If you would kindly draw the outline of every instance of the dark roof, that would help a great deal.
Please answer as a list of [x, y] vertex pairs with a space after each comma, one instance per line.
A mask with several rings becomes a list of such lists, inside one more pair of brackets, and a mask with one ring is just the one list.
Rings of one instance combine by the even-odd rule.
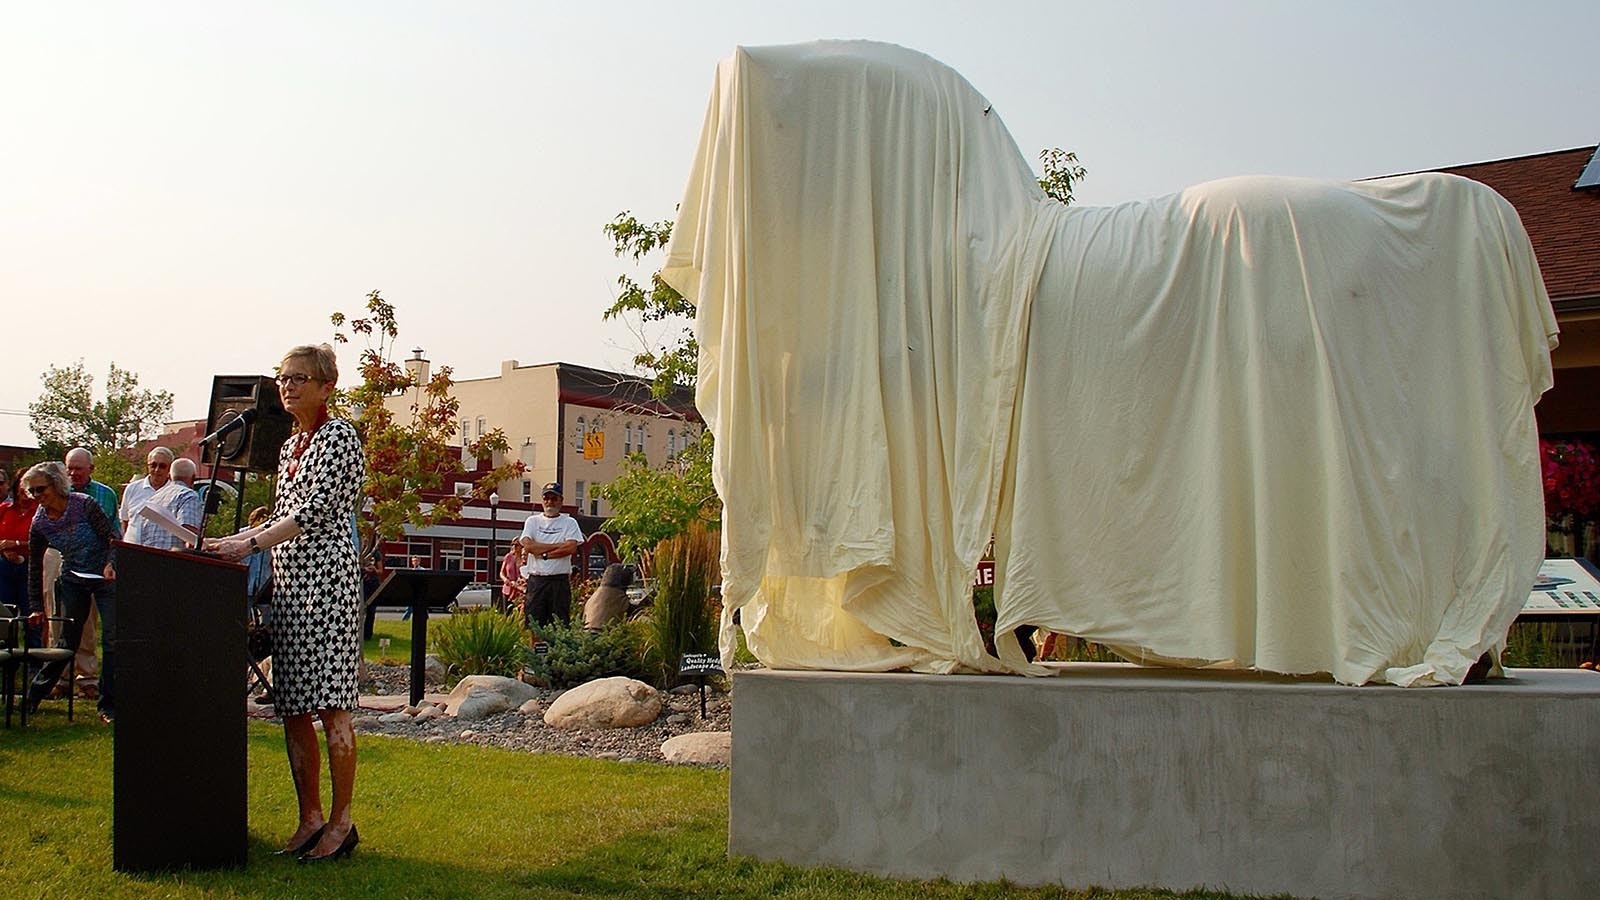
[[1481, 182], [1504, 196], [1517, 210], [1535, 250], [1548, 294], [1557, 307], [1600, 303], [1600, 188], [1572, 188], [1597, 150], [1591, 146], [1437, 169]]
[[697, 422], [700, 418], [694, 404], [693, 390], [681, 386], [674, 388], [664, 402], [653, 397], [650, 383], [638, 377], [562, 362], [556, 363], [560, 395], [563, 401], [604, 408], [669, 416], [681, 416]]

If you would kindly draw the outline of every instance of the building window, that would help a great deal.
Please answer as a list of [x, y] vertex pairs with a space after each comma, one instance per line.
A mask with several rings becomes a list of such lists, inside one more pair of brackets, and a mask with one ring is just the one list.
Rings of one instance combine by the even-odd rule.
[[464, 448], [468, 444], [470, 436], [469, 427], [469, 421], [465, 418], [460, 419], [460, 434], [461, 444]]
[[667, 435], [667, 445], [666, 452], [669, 459], [675, 457], [677, 453], [677, 436], [675, 430], [669, 428]]
[[460, 539], [441, 539], [436, 540], [436, 549], [439, 555], [438, 568], [447, 571], [461, 571], [463, 567], [464, 551], [464, 541]]
[[481, 416], [476, 419], [476, 427], [477, 437], [481, 438], [485, 435], [486, 429], [486, 418]]
[[586, 482], [581, 480], [576, 482], [574, 495], [575, 504], [581, 513], [585, 496], [585, 490]]
[[532, 503], [532, 481], [526, 479], [522, 481], [522, 499], [524, 503]]
[[633, 451], [634, 431], [632, 423], [625, 424], [625, 439], [624, 454], [629, 456]]
[[455, 496], [462, 497], [468, 496], [471, 492], [472, 488], [472, 484], [468, 482], [453, 482], [453, 492]]
[[594, 516], [600, 516], [599, 512], [601, 499], [600, 495], [603, 484], [599, 482], [590, 482], [588, 493], [589, 503], [589, 515]]
[[576, 443], [576, 448], [581, 454], [584, 448], [584, 441], [586, 434], [586, 422], [584, 417], [581, 416], [577, 418], [575, 427]]

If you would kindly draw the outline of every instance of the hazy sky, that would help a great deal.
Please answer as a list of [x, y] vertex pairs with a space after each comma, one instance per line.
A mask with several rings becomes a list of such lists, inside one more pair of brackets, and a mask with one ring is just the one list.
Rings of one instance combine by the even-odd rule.
[[329, 312], [355, 310], [374, 287], [399, 307], [402, 352], [419, 345], [462, 378], [497, 374], [499, 360], [566, 361], [626, 370], [637, 342], [628, 329], [599, 321], [622, 270], [600, 229], [619, 209], [669, 219], [683, 187], [718, 61], [736, 46], [866, 37], [922, 50], [958, 69], [995, 104], [1026, 156], [1053, 145], [1076, 151], [1090, 171], [1079, 200], [1098, 206], [1167, 193], [1221, 175], [1268, 173], [1350, 179], [1576, 147], [1600, 141], [1600, 75], [1593, 63], [1600, 4], [1589, 2], [959, 3], [814, 0], [801, 4], [709, 3], [295, 3], [0, 3], [0, 300], [13, 334], [0, 360], [0, 443], [33, 443], [24, 413], [47, 366], [83, 359], [100, 384], [110, 361], [175, 394], [175, 418], [203, 417], [212, 374], [267, 373], [287, 346], [330, 337]]

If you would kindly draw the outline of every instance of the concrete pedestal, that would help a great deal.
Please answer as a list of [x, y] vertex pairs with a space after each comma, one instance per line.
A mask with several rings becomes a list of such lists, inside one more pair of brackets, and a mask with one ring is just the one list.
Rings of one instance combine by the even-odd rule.
[[1069, 664], [1058, 678], [743, 671], [736, 673], [729, 844], [731, 854], [908, 877], [1114, 887], [1206, 888], [1329, 898], [1591, 898], [1600, 886], [1600, 675], [1576, 670], [1514, 670], [1510, 679], [1455, 688], [1342, 687], [1327, 681], [1235, 673], [1162, 670], [1103, 664]]

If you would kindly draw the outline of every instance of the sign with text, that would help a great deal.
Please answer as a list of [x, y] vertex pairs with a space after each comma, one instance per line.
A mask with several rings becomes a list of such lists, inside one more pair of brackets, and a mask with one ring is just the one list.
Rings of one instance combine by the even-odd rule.
[[1541, 566], [1532, 591], [1523, 608], [1524, 613], [1600, 613], [1600, 577], [1593, 566], [1585, 559], [1546, 559]]
[[548, 655], [550, 648], [548, 642], [542, 641], [535, 641], [532, 646], [532, 650], [535, 655]]
[[995, 578], [995, 562], [990, 559], [980, 560], [973, 582], [973, 587], [993, 587]]
[[583, 450], [583, 459], [588, 460], [598, 460], [603, 458], [605, 454], [605, 431], [589, 431], [584, 435]]
[[682, 655], [680, 662], [679, 675], [725, 674], [718, 655], [706, 653], [687, 653]]

